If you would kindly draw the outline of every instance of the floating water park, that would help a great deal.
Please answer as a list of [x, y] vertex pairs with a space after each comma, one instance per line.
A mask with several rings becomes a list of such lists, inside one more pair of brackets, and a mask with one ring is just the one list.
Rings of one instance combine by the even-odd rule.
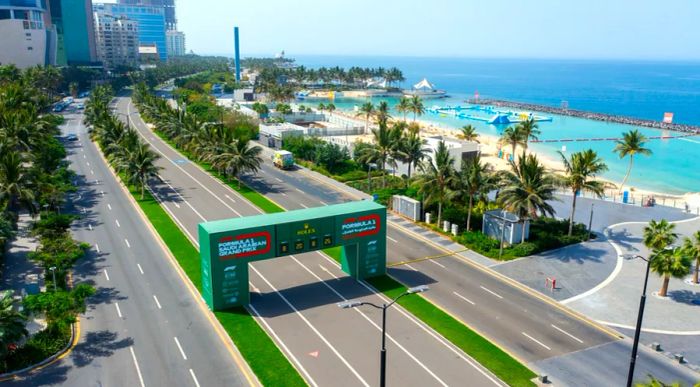
[[428, 109], [428, 112], [442, 116], [453, 116], [459, 118], [484, 122], [495, 125], [505, 125], [522, 122], [531, 119], [537, 122], [549, 122], [554, 121], [552, 117], [540, 115], [531, 112], [506, 110], [498, 109], [491, 106], [474, 105], [468, 106], [434, 106]]

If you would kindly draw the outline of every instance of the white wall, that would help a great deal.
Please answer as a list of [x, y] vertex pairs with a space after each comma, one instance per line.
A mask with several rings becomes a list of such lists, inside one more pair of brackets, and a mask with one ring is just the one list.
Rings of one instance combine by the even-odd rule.
[[46, 56], [46, 29], [24, 29], [22, 20], [5, 19], [0, 21], [0, 65], [14, 64], [20, 68], [26, 68], [38, 65], [44, 65]]

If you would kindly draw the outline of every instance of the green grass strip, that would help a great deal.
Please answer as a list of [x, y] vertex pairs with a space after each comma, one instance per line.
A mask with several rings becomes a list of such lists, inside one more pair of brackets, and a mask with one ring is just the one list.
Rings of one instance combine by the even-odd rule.
[[[537, 375], [511, 356], [482, 336], [472, 330], [456, 319], [421, 296], [402, 297], [398, 303], [408, 311], [488, 369], [505, 382], [511, 386], [534, 386], [531, 380]], [[387, 275], [366, 279], [367, 282], [388, 297], [393, 299], [407, 290], [405, 286]], [[341, 247], [328, 248], [323, 251], [340, 264], [341, 258]]]
[[[243, 307], [214, 313], [217, 318], [261, 383], [266, 386], [308, 386], [302, 377], [252, 316]], [[170, 250], [186, 274], [197, 288], [201, 290], [201, 268], [199, 253], [182, 231], [154, 198], [147, 192], [143, 200], [139, 199], [140, 195], [134, 190], [130, 190], [132, 195]]]

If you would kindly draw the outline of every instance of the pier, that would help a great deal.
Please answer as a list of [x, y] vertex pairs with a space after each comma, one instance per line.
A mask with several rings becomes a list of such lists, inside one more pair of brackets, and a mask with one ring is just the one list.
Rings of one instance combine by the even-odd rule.
[[[580, 142], [603, 141], [618, 141], [624, 139], [621, 137], [610, 137], [608, 138], [573, 138], [551, 139], [534, 140], [530, 140], [531, 143], [547, 143], [570, 142]], [[658, 136], [650, 136], [646, 139], [653, 140], [659, 140], [678, 139], [688, 137], [696, 136], [700, 135], [700, 133], [686, 133], [681, 135], [673, 136], [666, 135]]]
[[673, 131], [697, 134], [700, 134], [700, 126], [683, 124], [672, 123], [615, 115], [564, 108], [560, 108], [543, 105], [525, 103], [494, 99], [468, 99], [467, 103], [478, 105], [488, 108], [493, 106], [498, 107], [507, 107], [511, 108], [536, 111], [545, 113], [562, 115], [595, 120], [599, 121], [624, 124]]

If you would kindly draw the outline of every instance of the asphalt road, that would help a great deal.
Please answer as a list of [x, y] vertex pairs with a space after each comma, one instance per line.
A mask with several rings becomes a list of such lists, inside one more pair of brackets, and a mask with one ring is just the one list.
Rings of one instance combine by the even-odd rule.
[[[252, 297], [249, 307], [258, 320], [311, 385], [374, 385], [379, 378], [380, 313], [373, 309], [356, 308], [349, 310], [338, 309], [337, 303], [351, 298], [380, 303], [387, 301], [381, 294], [377, 294], [365, 284], [348, 278], [330, 258], [318, 252], [313, 252], [254, 263], [249, 266]], [[163, 206], [196, 245], [197, 226], [200, 222], [240, 216], [255, 215], [262, 212], [235, 192], [184, 158], [148, 130], [127, 98], [118, 101], [118, 111], [130, 115], [132, 122], [150, 145], [163, 157], [157, 162], [163, 169], [159, 172], [164, 184], [156, 182], [151, 186]], [[397, 307], [389, 312], [387, 348], [388, 354], [388, 378], [391, 385], [462, 385], [466, 379], [476, 386], [502, 385], [504, 384], [450, 343], [401, 308]], [[304, 208], [302, 202], [295, 208]]]
[[83, 386], [237, 386], [250, 385], [242, 370], [236, 367], [231, 352], [235, 349], [218, 335], [204, 310], [187, 287], [98, 154], [95, 146], [89, 139], [80, 114], [67, 114], [63, 134], [78, 134], [80, 141], [66, 143], [72, 168], [77, 174], [78, 192], [72, 195], [70, 208], [82, 217], [75, 223], [72, 231], [76, 239], [93, 245], [87, 257], [81, 260], [75, 269], [75, 281], [92, 283], [99, 292], [88, 301], [88, 310], [81, 319], [81, 335], [79, 343], [68, 356], [37, 373], [10, 383], [14, 385], [40, 386], [47, 385]]

